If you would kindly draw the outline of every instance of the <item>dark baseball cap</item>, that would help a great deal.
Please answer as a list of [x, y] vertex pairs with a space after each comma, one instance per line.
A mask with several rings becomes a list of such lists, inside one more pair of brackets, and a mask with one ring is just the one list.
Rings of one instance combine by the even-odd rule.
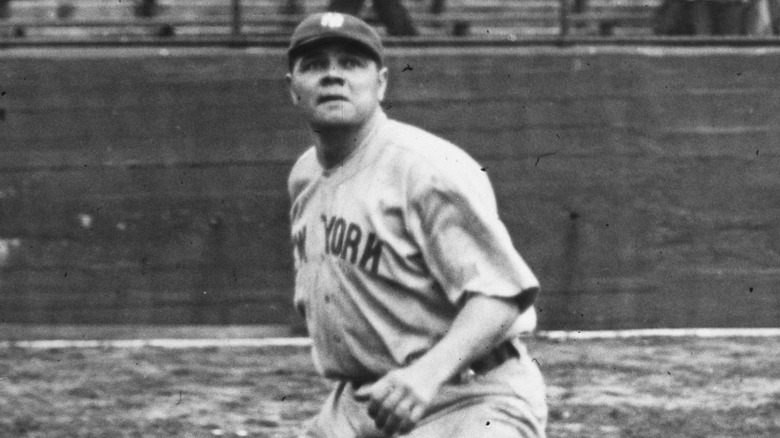
[[379, 64], [383, 64], [383, 48], [381, 38], [375, 29], [359, 18], [351, 15], [334, 12], [326, 12], [311, 15], [304, 19], [296, 28], [292, 36], [288, 52], [288, 59], [291, 65], [293, 60], [302, 50], [315, 44], [328, 40], [342, 40], [354, 43], [367, 50]]

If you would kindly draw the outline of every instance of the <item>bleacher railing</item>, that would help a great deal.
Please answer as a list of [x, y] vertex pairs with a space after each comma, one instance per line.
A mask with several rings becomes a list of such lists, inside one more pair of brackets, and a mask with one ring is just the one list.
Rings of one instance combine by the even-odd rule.
[[[327, 9], [327, 0], [77, 0], [0, 0], [0, 44], [7, 45], [39, 42], [53, 44], [113, 42], [122, 44], [191, 42], [274, 43], [282, 44], [288, 37], [295, 25], [308, 13]], [[415, 24], [421, 31], [419, 36], [395, 39], [408, 42], [456, 39], [460, 42], [479, 41], [535, 41], [546, 38], [561, 41], [580, 38], [609, 41], [659, 38], [654, 31], [655, 18], [663, 0], [456, 0], [446, 1], [407, 0], [403, 3], [408, 7]], [[716, 40], [747, 44], [755, 43], [757, 38], [721, 37]], [[365, 8], [365, 16], [382, 30], [381, 24], [369, 8]], [[758, 39], [776, 40], [775, 36]]]

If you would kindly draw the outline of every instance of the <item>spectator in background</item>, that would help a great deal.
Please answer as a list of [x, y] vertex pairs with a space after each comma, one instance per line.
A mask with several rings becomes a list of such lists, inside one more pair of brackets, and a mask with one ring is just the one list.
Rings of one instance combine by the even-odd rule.
[[[388, 34], [394, 36], [413, 36], [419, 34], [408, 12], [401, 2], [401, 0], [373, 0], [372, 5], [378, 17], [385, 26]], [[359, 16], [360, 12], [366, 0], [330, 0], [328, 11], [344, 13], [355, 16]]]
[[690, 11], [694, 34], [698, 35], [741, 35], [743, 25], [742, 14], [747, 0], [692, 0]]
[[773, 34], [770, 3], [778, 0], [664, 0], [656, 15], [655, 33], [659, 35], [718, 35], [722, 36], [735, 35], [764, 36]]
[[769, 5], [770, 3], [770, 14], [772, 18], [773, 26], [773, 30], [775, 35], [780, 35], [780, 0], [770, 0]]
[[694, 34], [692, 23], [690, 17], [690, 7], [692, 2], [688, 0], [663, 0], [655, 13], [653, 26], [655, 35], [677, 36], [678, 35], [690, 35]]
[[745, 35], [760, 36], [768, 36], [773, 34], [773, 17], [771, 5], [775, 0], [749, 0], [745, 5], [745, 9], [743, 13], [744, 26], [743, 31]]

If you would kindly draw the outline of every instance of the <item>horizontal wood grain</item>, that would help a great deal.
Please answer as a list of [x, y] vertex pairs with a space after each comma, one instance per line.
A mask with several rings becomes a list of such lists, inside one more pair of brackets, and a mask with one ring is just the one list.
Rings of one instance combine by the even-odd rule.
[[[775, 73], [780, 51], [771, 49], [469, 47], [464, 49], [398, 48], [389, 49], [390, 91], [383, 105], [389, 116], [423, 127], [463, 147], [476, 158], [493, 183], [501, 215], [514, 243], [541, 279], [540, 324], [544, 329], [574, 329], [776, 325], [780, 302], [776, 289], [780, 259], [780, 153], [777, 148], [780, 120], [780, 78]], [[292, 261], [289, 238], [286, 178], [297, 156], [311, 144], [309, 131], [289, 101], [283, 78], [286, 70], [282, 49], [127, 49], [14, 49], [0, 53], [0, 250], [0, 322], [32, 324], [286, 324], [302, 327], [292, 308]]]

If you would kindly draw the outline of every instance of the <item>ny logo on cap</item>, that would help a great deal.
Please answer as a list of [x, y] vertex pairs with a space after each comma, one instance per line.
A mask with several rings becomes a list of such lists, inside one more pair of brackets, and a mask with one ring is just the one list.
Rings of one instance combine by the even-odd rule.
[[344, 23], [344, 17], [342, 14], [329, 12], [324, 14], [321, 19], [320, 23], [322, 27], [333, 28], [333, 29], [342, 27]]

